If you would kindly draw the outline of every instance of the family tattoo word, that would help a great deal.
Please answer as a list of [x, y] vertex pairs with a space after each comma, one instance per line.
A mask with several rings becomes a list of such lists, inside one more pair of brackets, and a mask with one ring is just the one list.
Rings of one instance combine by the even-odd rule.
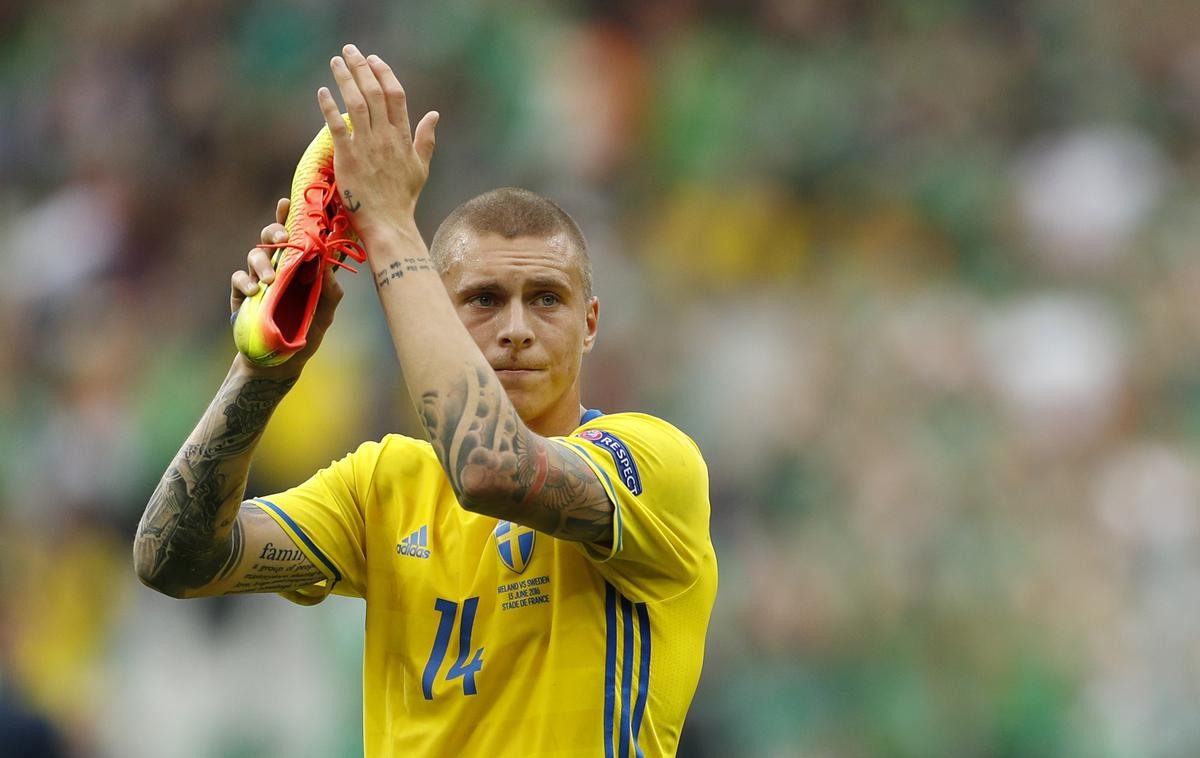
[[[321, 571], [311, 564], [303, 552], [294, 547], [277, 546], [267, 541], [257, 556], [251, 556], [248, 567], [243, 568], [236, 583], [224, 591], [226, 594], [283, 591], [310, 585], [325, 578]], [[258, 505], [243, 502], [233, 526], [233, 548], [223, 569], [215, 580], [221, 582], [230, 576], [236, 568], [241, 567], [245, 556], [244, 525], [259, 521], [260, 527], [272, 520]]]
[[262, 552], [262, 556], [276, 555], [288, 557], [272, 558], [259, 558], [245, 572], [237, 583], [227, 592], [232, 593], [275, 592], [294, 589], [312, 584], [325, 578], [323, 574], [311, 564], [299, 550], [281, 549], [272, 549], [269, 542]]

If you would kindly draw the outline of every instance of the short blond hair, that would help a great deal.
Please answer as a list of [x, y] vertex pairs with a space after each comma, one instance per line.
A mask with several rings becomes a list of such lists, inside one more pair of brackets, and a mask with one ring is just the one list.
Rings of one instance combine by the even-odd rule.
[[523, 237], [547, 238], [559, 235], [565, 236], [578, 258], [586, 303], [593, 295], [592, 270], [585, 237], [574, 219], [558, 205], [549, 199], [529, 190], [513, 187], [503, 187], [486, 192], [467, 201], [450, 213], [437, 229], [430, 245], [430, 256], [439, 273], [446, 274], [453, 261], [455, 235], [463, 231], [498, 234], [508, 239]]

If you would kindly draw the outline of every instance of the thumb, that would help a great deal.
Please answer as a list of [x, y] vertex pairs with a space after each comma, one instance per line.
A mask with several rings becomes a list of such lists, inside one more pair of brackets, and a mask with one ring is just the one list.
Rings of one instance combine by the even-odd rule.
[[434, 110], [424, 116], [416, 127], [414, 135], [414, 149], [424, 164], [428, 166], [432, 157], [436, 143], [435, 132], [436, 126], [440, 118], [440, 114]]

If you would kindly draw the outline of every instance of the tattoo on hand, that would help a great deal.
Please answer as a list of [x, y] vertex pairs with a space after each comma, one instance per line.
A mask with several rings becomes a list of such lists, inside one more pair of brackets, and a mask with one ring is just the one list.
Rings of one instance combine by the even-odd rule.
[[[485, 369], [474, 369], [446, 391], [430, 391], [423, 394], [420, 414], [438, 455], [462, 504], [470, 509], [521, 522], [559, 538], [590, 542], [601, 541], [610, 534], [614, 507], [592, 471], [578, 457], [525, 428], [495, 375]], [[483, 500], [477, 493], [486, 493]]]
[[235, 518], [217, 519], [232, 501], [240, 501], [245, 484], [246, 457], [252, 451], [273, 410], [297, 379], [253, 379], [246, 381], [230, 378], [222, 387], [195, 433], [177, 454], [156, 488], [139, 525], [135, 545], [138, 562], [154, 585], [169, 593], [200, 588], [219, 578], [226, 578], [240, 562], [244, 544], [244, 533]]

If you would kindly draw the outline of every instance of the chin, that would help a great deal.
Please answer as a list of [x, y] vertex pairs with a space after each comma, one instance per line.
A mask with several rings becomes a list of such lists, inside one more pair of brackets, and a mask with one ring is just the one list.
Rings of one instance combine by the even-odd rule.
[[551, 378], [542, 374], [535, 376], [500, 378], [500, 383], [521, 419], [526, 423], [539, 419], [552, 410], [561, 399], [565, 393], [557, 387], [555, 382], [547, 381]]
[[524, 423], [531, 424], [543, 419], [556, 408], [556, 403], [542, 395], [518, 395], [514, 398], [514, 393], [510, 393], [510, 398], [519, 416]]
[[536, 418], [539, 412], [543, 409], [544, 403], [540, 402], [541, 398], [535, 393], [531, 393], [524, 388], [505, 386], [506, 393], [510, 401], [523, 421], [527, 421], [531, 418]]

